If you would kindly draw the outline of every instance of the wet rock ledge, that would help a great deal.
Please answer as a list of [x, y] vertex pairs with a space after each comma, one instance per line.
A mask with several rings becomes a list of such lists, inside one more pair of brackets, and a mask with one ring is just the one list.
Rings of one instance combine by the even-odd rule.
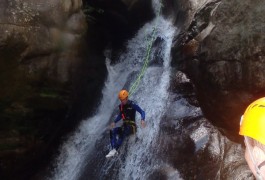
[[265, 95], [265, 86], [264, 82], [265, 78], [265, 60], [264, 41], [265, 37], [264, 32], [264, 19], [265, 1], [237, 0], [233, 1], [225, 0], [203, 0], [195, 2], [190, 0], [189, 9], [189, 16], [187, 25], [182, 27], [182, 33], [176, 40], [172, 51], [174, 63], [178, 68], [186, 73], [195, 85], [199, 103], [206, 117], [226, 135], [231, 139], [236, 141], [240, 140], [238, 133], [240, 117], [249, 103], [255, 99]]

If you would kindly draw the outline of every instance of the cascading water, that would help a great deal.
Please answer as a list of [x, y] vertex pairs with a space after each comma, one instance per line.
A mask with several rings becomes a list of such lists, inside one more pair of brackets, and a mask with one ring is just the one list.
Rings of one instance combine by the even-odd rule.
[[[173, 37], [177, 34], [177, 28], [172, 25], [171, 22], [159, 16], [160, 4], [158, 0], [153, 0], [153, 8], [157, 15], [154, 20], [144, 25], [138, 32], [135, 37], [127, 43], [126, 51], [120, 56], [116, 64], [111, 64], [109, 59], [106, 57], [106, 64], [108, 72], [108, 78], [105, 83], [103, 91], [103, 97], [97, 110], [93, 116], [81, 122], [77, 129], [61, 147], [60, 154], [55, 160], [53, 174], [49, 179], [59, 180], [116, 179], [170, 179], [174, 180], [183, 178], [192, 179], [228, 179], [235, 176], [233, 172], [237, 172], [237, 177], [249, 177], [249, 173], [242, 159], [242, 148], [237, 144], [233, 144], [224, 137], [202, 117], [201, 109], [190, 105], [181, 95], [168, 92], [170, 81], [171, 70], [170, 63], [171, 58], [170, 54]], [[119, 155], [107, 160], [105, 157], [109, 150], [109, 123], [117, 116], [118, 106], [117, 94], [121, 88], [129, 89], [134, 82], [143, 66], [147, 51], [147, 47], [152, 38], [156, 39], [154, 40], [151, 52], [149, 65], [136, 91], [130, 98], [138, 103], [146, 113], [146, 128], [138, 128], [136, 135], [127, 139], [119, 150]], [[139, 125], [140, 117], [137, 113], [136, 120]], [[155, 37], [152, 36], [154, 27], [156, 27]], [[232, 173], [226, 172], [228, 168]]]
[[[153, 164], [149, 151], [150, 147], [154, 141], [159, 129], [159, 123], [163, 114], [165, 106], [167, 102], [167, 89], [169, 84], [170, 66], [170, 53], [172, 40], [176, 29], [171, 23], [158, 15], [153, 21], [146, 24], [139, 30], [137, 35], [131, 40], [128, 43], [126, 52], [121, 55], [117, 64], [111, 65], [109, 59], [106, 60], [108, 72], [108, 77], [103, 90], [103, 98], [99, 107], [94, 116], [83, 121], [75, 132], [64, 144], [61, 149], [59, 157], [56, 159], [55, 168], [52, 179], [63, 179], [68, 180], [82, 178], [82, 173], [88, 167], [89, 157], [95, 155], [95, 146], [99, 140], [109, 135], [106, 132], [109, 123], [113, 113], [116, 109], [118, 104], [117, 98], [117, 92], [124, 87], [128, 89], [135, 79], [142, 67], [146, 55], [147, 47], [152, 35], [153, 30], [156, 26], [156, 31], [155, 38], [159, 45], [153, 48], [150, 61], [150, 65], [147, 69], [143, 78], [138, 88], [135, 93], [131, 98], [137, 102], [146, 112], [146, 117], [147, 127], [138, 131], [136, 137], [138, 138], [137, 142], [129, 145], [128, 150], [133, 153], [128, 154], [124, 161], [125, 165], [118, 175], [122, 179], [128, 179], [129, 176], [135, 179], [148, 174], [149, 166], [145, 166], [143, 160]], [[153, 2], [154, 10], [159, 11], [160, 4], [158, 0]], [[103, 150], [109, 144], [108, 140], [101, 140], [106, 144], [101, 144]], [[99, 152], [103, 156], [99, 157], [105, 161], [105, 155]], [[108, 162], [106, 162], [103, 167], [108, 170], [107, 166]], [[160, 59], [160, 62], [156, 62], [156, 59]]]

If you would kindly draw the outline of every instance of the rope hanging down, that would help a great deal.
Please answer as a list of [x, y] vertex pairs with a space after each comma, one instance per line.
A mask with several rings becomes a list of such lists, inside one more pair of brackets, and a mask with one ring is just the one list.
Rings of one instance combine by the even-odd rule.
[[[151, 38], [147, 47], [147, 50], [143, 66], [137, 78], [133, 84], [130, 88], [129, 93], [130, 96], [135, 93], [136, 89], [137, 89], [142, 78], [147, 68], [149, 62], [152, 46], [155, 39], [155, 37], [157, 26], [158, 23], [155, 24], [157, 25], [155, 25], [151, 35]], [[160, 6], [158, 16], [160, 16], [162, 5], [162, 4], [160, 1]]]

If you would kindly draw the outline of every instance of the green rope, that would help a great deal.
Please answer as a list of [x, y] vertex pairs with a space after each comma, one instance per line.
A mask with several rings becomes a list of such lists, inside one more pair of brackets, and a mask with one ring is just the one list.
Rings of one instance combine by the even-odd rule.
[[[136, 90], [138, 87], [140, 83], [143, 76], [144, 75], [148, 65], [150, 57], [152, 46], [153, 43], [155, 39], [155, 35], [157, 27], [157, 23], [154, 28], [152, 33], [151, 38], [147, 47], [147, 50], [143, 66], [137, 78], [131, 87], [129, 91], [129, 94], [130, 96], [136, 92]], [[161, 11], [162, 5], [161, 1], [160, 3], [159, 16]]]

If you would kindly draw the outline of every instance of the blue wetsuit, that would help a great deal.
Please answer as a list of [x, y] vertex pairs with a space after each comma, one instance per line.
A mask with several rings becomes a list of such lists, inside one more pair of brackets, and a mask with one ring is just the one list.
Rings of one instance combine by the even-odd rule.
[[135, 119], [136, 111], [140, 113], [141, 115], [141, 120], [145, 120], [145, 112], [136, 104], [132, 101], [128, 100], [128, 102], [124, 105], [120, 104], [119, 107], [120, 112], [114, 121], [116, 123], [122, 119], [123, 121], [123, 126], [121, 127], [117, 127], [111, 130], [110, 132], [110, 136], [111, 144], [112, 148], [118, 149], [122, 143], [125, 137], [136, 132], [136, 128]]

